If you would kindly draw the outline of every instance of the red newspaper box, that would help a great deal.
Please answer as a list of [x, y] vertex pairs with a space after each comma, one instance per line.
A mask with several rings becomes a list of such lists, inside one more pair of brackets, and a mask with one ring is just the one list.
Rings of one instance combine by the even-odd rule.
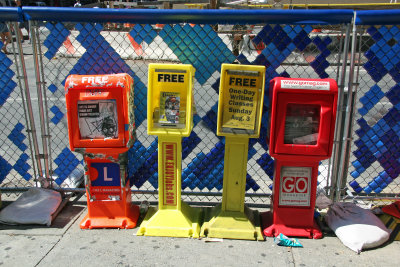
[[130, 112], [130, 108], [133, 108], [133, 79], [127, 74], [115, 74], [111, 75], [69, 75], [65, 84], [66, 103], [67, 109], [69, 138], [71, 151], [77, 148], [97, 148], [124, 147], [131, 146], [134, 141], [134, 128], [133, 111]]
[[129, 182], [126, 178], [127, 154], [135, 139], [133, 84], [133, 79], [127, 74], [113, 74], [111, 75], [71, 75], [67, 78], [65, 86], [69, 138], [71, 150], [82, 153], [85, 161], [85, 183], [88, 207], [88, 213], [80, 224], [80, 228], [135, 228], [139, 215], [139, 207], [131, 204], [131, 191]]
[[295, 236], [315, 238], [321, 238], [322, 234], [314, 219], [314, 214], [316, 195], [319, 161], [329, 158], [332, 154], [332, 150], [336, 117], [338, 88], [335, 79], [298, 79], [278, 77], [270, 81], [270, 128], [269, 145], [270, 155], [275, 158], [274, 182], [272, 211], [262, 214], [264, 236], [276, 236], [281, 233], [288, 236]]

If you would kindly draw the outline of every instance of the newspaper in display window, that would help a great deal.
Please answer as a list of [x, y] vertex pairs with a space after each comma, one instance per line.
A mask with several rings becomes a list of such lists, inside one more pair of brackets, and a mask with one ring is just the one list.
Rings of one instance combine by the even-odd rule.
[[180, 94], [177, 92], [161, 92], [160, 97], [160, 110], [158, 122], [159, 122], [160, 126], [175, 126], [179, 124], [181, 112], [180, 101]]
[[244, 88], [237, 89], [233, 88], [229, 88], [229, 91], [224, 95], [225, 97], [224, 102], [227, 103], [224, 109], [222, 127], [243, 129], [250, 130], [254, 131], [256, 120], [257, 110], [258, 88]]
[[285, 127], [284, 144], [295, 144], [312, 145], [316, 145], [318, 139], [320, 119], [320, 106], [316, 105], [288, 104], [285, 122]]
[[256, 126], [258, 122], [259, 100], [261, 89], [261, 74], [257, 71], [226, 70], [227, 78], [224, 79], [224, 83], [223, 85], [225, 89], [222, 95], [223, 106], [222, 119], [222, 131], [226, 133], [247, 134], [255, 134]]
[[78, 114], [79, 126], [80, 134], [82, 139], [114, 139], [118, 137], [118, 117], [116, 99], [111, 99], [109, 100], [96, 100], [78, 101]]

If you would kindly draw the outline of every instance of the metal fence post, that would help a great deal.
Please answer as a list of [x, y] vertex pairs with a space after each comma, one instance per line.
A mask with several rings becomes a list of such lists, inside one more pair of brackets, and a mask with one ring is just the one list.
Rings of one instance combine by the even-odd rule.
[[[17, 49], [14, 43], [15, 42], [11, 42], [13, 52], [14, 62], [16, 68], [18, 87], [19, 85], [22, 101], [22, 107], [23, 105], [25, 124], [28, 126], [29, 124], [27, 106], [25, 101], [24, 103], [24, 99], [26, 96], [24, 97], [24, 91], [21, 80], [22, 78], [25, 82], [25, 76], [21, 76], [20, 72], [21, 72], [19, 61], [17, 56], [16, 49]], [[35, 157], [33, 153], [33, 145], [32, 141], [31, 130], [30, 131], [28, 127], [27, 131], [27, 136], [30, 149], [30, 155], [32, 159], [36, 158]], [[35, 160], [32, 160], [33, 167], [32, 165], [32, 167], [34, 174], [35, 178], [37, 175], [36, 168], [36, 164]], [[18, 44], [18, 53], [19, 55], [23, 55], [23, 51], [21, 47], [19, 46], [20, 42]], [[25, 67], [22, 71], [24, 74], [26, 71]], [[16, 34], [19, 35], [19, 31], [16, 31]], [[14, 28], [17, 24], [18, 23], [14, 23]]]
[[353, 111], [353, 85], [355, 61], [355, 52], [356, 46], [357, 32], [355, 23], [356, 17], [356, 12], [353, 17], [352, 28], [352, 38], [351, 49], [350, 64], [350, 68], [348, 76], [348, 88], [346, 108], [345, 119], [343, 123], [343, 133], [341, 143], [340, 159], [339, 163], [338, 176], [335, 192], [335, 200], [338, 202], [341, 196], [341, 191], [343, 182], [347, 177], [347, 164], [345, 161], [349, 152], [349, 148], [348, 146], [351, 139], [350, 127]]
[[[35, 157], [33, 160], [34, 162], [36, 159], [36, 164], [40, 178], [43, 176], [42, 165], [40, 159], [40, 153], [37, 138], [36, 128], [34, 118], [30, 92], [29, 87], [25, 61], [22, 45], [21, 39], [22, 37], [17, 29], [18, 29], [18, 24], [16, 21], [13, 26], [14, 26], [15, 31], [17, 39], [18, 48], [19, 54], [19, 58], [21, 65], [23, 76], [18, 76], [18, 81], [22, 78], [24, 82], [25, 98], [26, 104], [29, 120], [30, 129], [26, 130], [32, 135], [32, 140]], [[35, 174], [36, 176], [36, 171]]]
[[43, 153], [40, 157], [44, 159], [45, 179], [50, 179], [49, 163], [48, 156], [49, 158], [48, 149], [48, 142], [47, 140], [50, 136], [48, 132], [49, 127], [46, 119], [47, 117], [47, 106], [46, 95], [45, 90], [42, 90], [42, 85], [45, 84], [44, 79], [42, 83], [40, 67], [43, 68], [40, 63], [38, 57], [37, 33], [34, 25], [29, 20], [29, 27], [31, 30], [31, 37], [33, 53], [34, 65], [35, 74], [36, 78], [37, 91], [40, 120], [41, 135], [42, 141]]
[[[332, 191], [333, 185], [332, 180], [334, 176], [333, 173], [333, 166], [335, 163], [335, 152], [334, 152], [332, 157], [329, 158], [328, 163], [328, 168], [329, 166], [327, 180], [328, 182], [325, 191], [328, 196], [331, 196], [333, 193], [333, 189]], [[345, 34], [344, 31], [345, 31], [344, 27], [345, 25], [344, 24], [341, 28], [341, 33], [340, 37], [339, 50], [337, 51], [343, 51], [344, 43], [344, 38]], [[341, 61], [342, 58], [339, 55], [337, 59], [336, 77], [336, 81], [338, 82], [340, 77]], [[329, 192], [326, 191], [329, 189]]]
[[344, 86], [346, 77], [347, 61], [349, 47], [350, 33], [351, 28], [349, 23], [346, 30], [343, 52], [343, 58], [342, 63], [341, 74], [338, 83], [339, 90], [338, 95], [338, 109], [335, 130], [334, 142], [333, 161], [332, 179], [330, 191], [330, 197], [332, 200], [335, 199], [335, 192], [336, 186], [338, 182], [339, 176], [339, 165], [342, 146], [342, 127], [343, 122], [342, 118], [346, 109], [343, 102], [344, 96]]

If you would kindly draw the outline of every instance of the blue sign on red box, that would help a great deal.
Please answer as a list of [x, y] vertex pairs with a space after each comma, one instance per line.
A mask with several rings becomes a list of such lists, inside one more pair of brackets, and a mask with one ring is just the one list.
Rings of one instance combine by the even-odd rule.
[[119, 164], [115, 163], [91, 163], [90, 167], [95, 169], [97, 172], [97, 177], [96, 179], [91, 181], [91, 185], [94, 186], [120, 186], [120, 168]]

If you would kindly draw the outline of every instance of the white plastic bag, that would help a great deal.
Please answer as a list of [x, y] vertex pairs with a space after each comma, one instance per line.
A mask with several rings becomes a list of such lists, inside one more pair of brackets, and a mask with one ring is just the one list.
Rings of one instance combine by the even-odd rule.
[[32, 188], [22, 194], [17, 200], [6, 207], [0, 212], [0, 222], [7, 224], [43, 224], [49, 226], [51, 225], [51, 215], [56, 211], [59, 206], [61, 202], [61, 195], [59, 192], [47, 189], [39, 188]]
[[383, 244], [389, 239], [390, 233], [380, 219], [369, 210], [363, 209], [352, 203], [334, 203], [329, 209], [325, 218], [326, 222], [343, 244], [359, 254], [364, 249], [377, 247]]

